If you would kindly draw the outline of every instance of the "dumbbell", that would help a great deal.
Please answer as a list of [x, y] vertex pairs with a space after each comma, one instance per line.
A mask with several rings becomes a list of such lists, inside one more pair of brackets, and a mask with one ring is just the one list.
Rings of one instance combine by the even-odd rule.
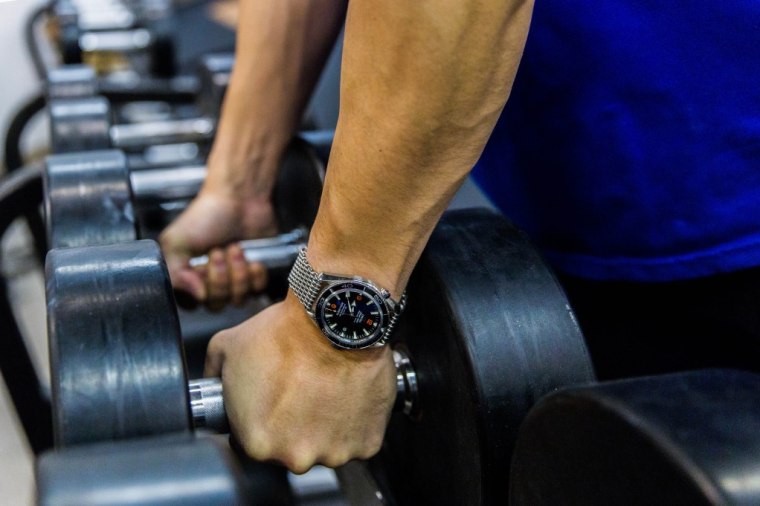
[[[56, 402], [55, 437], [57, 446], [68, 446], [100, 439], [106, 440], [129, 436], [207, 428], [217, 432], [228, 431], [220, 378], [187, 379], [177, 314], [170, 282], [159, 246], [153, 240], [140, 240], [124, 244], [50, 250], [47, 271], [49, 329], [54, 333], [49, 343], [58, 360], [51, 361], [51, 371], [58, 380], [53, 394]], [[140, 400], [139, 412], [145, 407], [160, 408], [159, 420], [142, 421], [145, 411], [127, 415], [114, 427], [107, 411], [91, 410], [92, 403], [107, 404], [106, 400], [93, 390], [82, 400], [80, 388], [74, 396], [68, 388], [72, 374], [81, 375], [87, 367], [97, 376], [104, 372], [114, 380], [132, 384], [115, 386], [124, 400]], [[133, 362], [133, 366], [125, 368], [120, 359], [82, 363], [65, 347], [84, 345], [91, 337], [101, 344], [87, 343], [87, 347], [95, 346]], [[415, 377], [406, 359], [399, 355], [399, 405], [411, 411], [414, 388], [405, 387]], [[77, 313], [76, 306], [93, 297], [92, 283], [99, 286], [111, 285], [92, 305], [88, 303], [87, 315]], [[139, 326], [139, 332], [129, 336], [117, 327], [127, 323]], [[101, 331], [95, 331], [91, 324], [106, 325]], [[99, 391], [104, 385], [89, 385]], [[101, 393], [111, 396], [107, 386]], [[102, 267], [92, 271], [95, 262]], [[116, 409], [129, 409], [125, 403]], [[109, 436], [100, 437], [104, 429]], [[117, 325], [110, 329], [109, 321]]]
[[38, 457], [35, 463], [36, 487], [36, 504], [40, 506], [100, 505], [105, 506], [121, 506], [181, 504], [205, 505], [281, 504], [277, 502], [259, 502], [259, 500], [273, 500], [272, 493], [252, 500], [245, 492], [245, 480], [241, 467], [229, 447], [211, 438], [198, 438], [183, 434], [170, 434], [119, 442], [107, 442], [67, 449], [63, 451], [49, 451]]
[[[136, 218], [142, 208], [193, 199], [206, 176], [206, 165], [145, 168], [130, 170], [129, 161], [124, 153], [118, 150], [104, 150], [50, 156], [46, 158], [43, 185], [50, 247], [63, 247], [133, 240], [137, 238], [139, 225]], [[285, 153], [279, 170], [273, 197], [277, 220], [288, 228], [309, 227], [318, 206], [325, 169], [325, 157], [332, 140], [332, 131], [320, 132], [304, 132], [292, 141]]]
[[[137, 219], [144, 208], [154, 208], [168, 202], [186, 202], [196, 195], [205, 177], [206, 166], [167, 167], [130, 171], [125, 154], [117, 149], [47, 156], [43, 180], [46, 221], [49, 247], [54, 248], [130, 241], [138, 238], [141, 225]], [[274, 190], [273, 198], [276, 216], [282, 229], [310, 228], [318, 208], [325, 168], [325, 164], [312, 144], [297, 136], [291, 143], [282, 160]], [[329, 143], [332, 136], [328, 135], [319, 141]]]
[[147, 23], [154, 19], [166, 18], [171, 14], [172, 2], [165, 0], [129, 1], [115, 0], [55, 0], [51, 5], [51, 12], [54, 18], [61, 24], [65, 25], [76, 24], [78, 29], [83, 32], [98, 32], [132, 28], [138, 25]]
[[[206, 143], [212, 141], [216, 126], [216, 121], [234, 62], [233, 56], [226, 54], [208, 55], [199, 63], [197, 106], [192, 116], [131, 123], [113, 124], [114, 113], [109, 100], [103, 96], [88, 95], [84, 93], [98, 91], [98, 81], [93, 79], [92, 70], [63, 68], [50, 73], [48, 80], [51, 144], [53, 153], [77, 152], [93, 149], [122, 148], [135, 150], [154, 145], [193, 142]], [[156, 83], [145, 81], [149, 86]]]
[[[396, 504], [504, 504], [508, 488], [509, 464], [517, 428], [530, 407], [542, 396], [562, 386], [593, 381], [593, 373], [582, 336], [561, 287], [525, 236], [502, 216], [487, 210], [473, 209], [448, 212], [436, 228], [408, 284], [408, 306], [398, 325], [394, 345], [399, 363], [397, 411], [391, 419], [382, 452], [371, 461], [367, 474], [376, 477], [372, 493], [394, 498]], [[47, 304], [55, 433], [58, 446], [184, 430], [209, 423], [209, 409], [205, 405], [204, 384], [188, 386], [171, 287], [158, 247], [149, 240], [124, 244], [51, 250], [46, 265]], [[192, 395], [198, 403], [192, 410]]]
[[152, 100], [175, 103], [188, 103], [197, 100], [198, 108], [204, 114], [214, 114], [220, 109], [222, 101], [234, 64], [234, 53], [214, 53], [201, 56], [195, 74], [180, 75], [172, 78], [161, 78], [120, 73], [114, 75], [98, 76], [93, 66], [81, 64], [63, 65], [52, 69], [48, 72], [46, 85], [47, 96], [50, 101], [62, 99], [83, 98], [100, 95], [106, 98], [113, 104]]
[[129, 73], [120, 73], [98, 77], [93, 66], [82, 64], [70, 64], [51, 69], [47, 74], [47, 95], [49, 101], [70, 98], [78, 98], [101, 95], [114, 104], [121, 104], [137, 101], [160, 101], [164, 103], [192, 103], [199, 94], [201, 85], [199, 77], [194, 75], [180, 75], [169, 78], [164, 78], [149, 76], [141, 76]]
[[210, 143], [213, 139], [216, 127], [216, 118], [211, 116], [203, 116], [119, 124], [113, 124], [112, 119], [113, 113], [109, 101], [103, 97], [91, 97], [89, 98], [55, 100], [49, 104], [51, 136], [51, 145], [53, 153], [65, 153], [99, 149], [118, 148], [128, 150], [140, 150], [153, 145], [188, 143]]
[[100, 31], [132, 28], [137, 22], [137, 15], [122, 2], [117, 0], [98, 2], [84, 2], [73, 0], [57, 0], [51, 3], [51, 13], [59, 27], [67, 27], [73, 25], [80, 31]]
[[725, 369], [707, 369], [566, 388], [545, 398], [532, 409], [521, 428], [514, 455], [510, 506], [585, 505], [749, 505], [760, 504], [760, 489], [757, 484], [760, 461], [760, 375], [745, 371]]
[[171, 22], [171, 2], [144, 2], [147, 9], [135, 8], [118, 1], [104, 2], [77, 2], [70, 0], [58, 0], [52, 8], [57, 43], [64, 63], [88, 63], [99, 69], [101, 73], [129, 70], [144, 74], [167, 77], [176, 74], [176, 52]]
[[[51, 156], [47, 158], [43, 179], [43, 195], [49, 248], [129, 242], [141, 237], [154, 237], [170, 219], [159, 206], [173, 204], [172, 213], [194, 196], [205, 178], [205, 167], [179, 167], [134, 171], [128, 171], [125, 155], [121, 152], [111, 150]], [[297, 137], [289, 147], [279, 170], [273, 198], [275, 213], [280, 229], [287, 232], [274, 237], [242, 241], [240, 245], [247, 260], [261, 262], [268, 269], [267, 293], [276, 300], [285, 292], [287, 272], [306, 241], [319, 204], [325, 167], [310, 144]], [[207, 256], [190, 259], [191, 266], [205, 265]]]

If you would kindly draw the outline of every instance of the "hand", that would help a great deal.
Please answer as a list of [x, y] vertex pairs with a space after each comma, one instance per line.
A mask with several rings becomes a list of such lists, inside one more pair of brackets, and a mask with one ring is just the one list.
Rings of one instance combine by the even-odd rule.
[[317, 463], [336, 468], [354, 458], [366, 459], [379, 452], [396, 394], [395, 370], [389, 347], [356, 351], [346, 351], [333, 348], [310, 319], [293, 294], [289, 293], [285, 301], [275, 304], [238, 326], [218, 333], [209, 344], [205, 372], [207, 376], [221, 376], [224, 384], [225, 403], [232, 432], [249, 455], [257, 460], [276, 460], [296, 473], [304, 473]]
[[[259, 263], [247, 264], [240, 247], [236, 244], [238, 240], [274, 235], [276, 231], [276, 225], [271, 204], [244, 202], [229, 196], [202, 191], [179, 217], [163, 231], [159, 239], [174, 288], [189, 293], [197, 300], [215, 307], [228, 302], [241, 303], [246, 294], [263, 290], [266, 285], [266, 269]], [[190, 257], [208, 253], [208, 266], [192, 269], [189, 264]]]

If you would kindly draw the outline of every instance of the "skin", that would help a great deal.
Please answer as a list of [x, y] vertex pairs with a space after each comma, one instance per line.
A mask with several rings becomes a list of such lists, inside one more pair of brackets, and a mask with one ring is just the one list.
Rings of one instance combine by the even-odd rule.
[[[477, 160], [508, 97], [527, 34], [532, 10], [531, 0], [419, 0], [351, 0], [346, 17], [339, 118], [319, 212], [309, 239], [308, 260], [317, 271], [366, 277], [399, 297], [438, 219]], [[203, 278], [185, 266], [190, 255], [239, 238], [271, 231], [271, 206], [267, 209], [274, 165], [303, 108], [308, 71], [301, 74], [295, 67], [317, 70], [331, 44], [346, 4], [327, 1], [248, 2], [243, 1], [237, 62], [244, 62], [242, 55], [262, 55], [264, 62], [235, 69], [209, 167], [209, 182], [185, 214], [163, 234], [162, 242], [175, 286], [189, 286], [201, 300], [233, 298], [253, 284], [250, 267], [239, 263], [235, 247], [212, 250], [212, 264]], [[395, 372], [389, 348], [354, 351], [337, 350], [328, 343], [291, 292], [282, 303], [275, 304], [237, 327], [220, 332], [209, 342], [206, 375], [222, 375], [232, 431], [253, 458], [280, 461], [295, 472], [304, 472], [317, 463], [335, 467], [355, 458], [367, 458], [379, 450], [395, 394]], [[260, 97], [270, 79], [276, 79], [284, 96]], [[271, 41], [286, 41], [296, 55]], [[302, 15], [313, 8], [316, 15]]]

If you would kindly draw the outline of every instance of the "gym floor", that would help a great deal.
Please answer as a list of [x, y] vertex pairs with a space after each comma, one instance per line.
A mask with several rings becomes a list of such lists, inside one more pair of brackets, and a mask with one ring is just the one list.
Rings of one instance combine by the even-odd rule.
[[[2, 270], [9, 282], [10, 295], [39, 373], [42, 378], [48, 379], [43, 274], [36, 264], [28, 260], [32, 255], [31, 242], [25, 227], [19, 223], [6, 234], [1, 245]], [[0, 32], [0, 45], [4, 51], [3, 68], [12, 69], [0, 83], [0, 133], [5, 139], [5, 131], [17, 109], [40, 89], [23, 40], [24, 24], [32, 11], [40, 4], [40, 0], [0, 0], [0, 18], [2, 25]], [[23, 432], [4, 383], [0, 375], [0, 505], [24, 506], [34, 504], [33, 456], [24, 438]], [[46, 121], [40, 117], [31, 125], [22, 143], [28, 161], [43, 152], [48, 144]], [[454, 201], [453, 207], [468, 207], [474, 205], [489, 205], [480, 192], [468, 182]], [[312, 482], [320, 482], [319, 475], [327, 471], [323, 469], [309, 474], [298, 483], [299, 487], [309, 488]]]

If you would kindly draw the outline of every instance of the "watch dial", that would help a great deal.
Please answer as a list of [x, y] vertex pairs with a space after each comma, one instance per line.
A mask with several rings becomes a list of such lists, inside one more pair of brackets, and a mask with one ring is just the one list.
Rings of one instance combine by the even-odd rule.
[[346, 283], [331, 288], [324, 293], [318, 302], [317, 313], [320, 325], [324, 332], [336, 345], [346, 348], [360, 348], [371, 345], [378, 340], [381, 336], [384, 321], [387, 316], [385, 305], [378, 294], [370, 287], [357, 283]]

